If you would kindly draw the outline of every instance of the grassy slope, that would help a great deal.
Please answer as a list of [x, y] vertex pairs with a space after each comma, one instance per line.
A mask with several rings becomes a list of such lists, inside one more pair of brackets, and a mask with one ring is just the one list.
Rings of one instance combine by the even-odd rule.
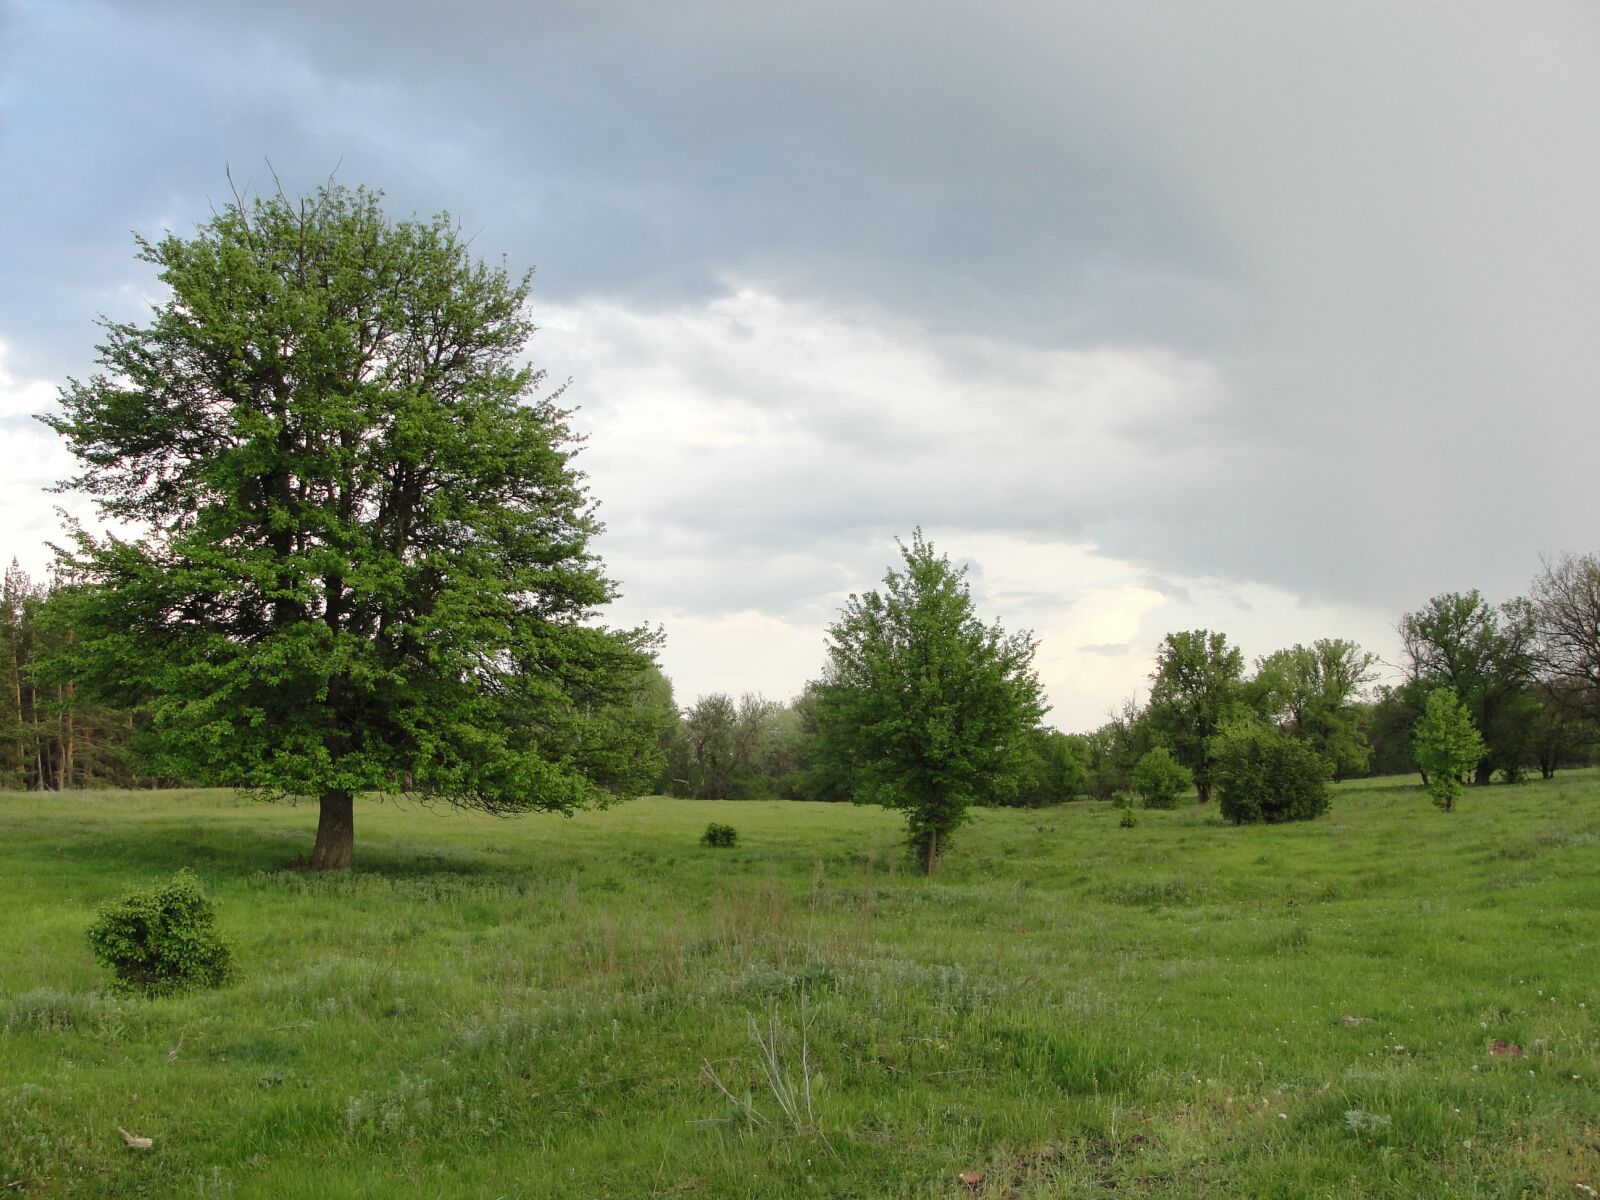
[[[1599, 777], [1467, 793], [1459, 813], [1442, 815], [1401, 780], [1339, 788], [1332, 815], [1310, 826], [1230, 829], [1199, 808], [1141, 815], [1133, 830], [1102, 804], [1039, 812], [979, 812], [935, 882], [901, 871], [892, 816], [843, 806], [642, 801], [603, 814], [513, 821], [372, 805], [358, 811], [358, 872], [330, 879], [282, 868], [309, 845], [315, 810], [254, 806], [221, 792], [0, 798], [0, 1182], [21, 1194], [104, 1196], [966, 1196], [971, 1195], [1582, 1196], [1575, 1183], [1600, 1188]], [[215, 898], [242, 971], [226, 990], [152, 1002], [109, 999], [82, 937], [94, 904], [191, 864]], [[819, 1132], [787, 1127], [755, 1064], [747, 1018], [781, 1021], [784, 1066], [797, 1067], [799, 994], [806, 993]], [[738, 826], [739, 849], [704, 850], [695, 838], [712, 818]], [[702, 1071], [705, 1060], [768, 1121], [743, 1120]], [[147, 1154], [123, 1148], [116, 1125], [156, 1139]], [[1495, 1039], [1525, 1047], [1522, 1059], [1491, 1054]], [[956, 1181], [969, 1168], [985, 1172], [977, 1189]]]

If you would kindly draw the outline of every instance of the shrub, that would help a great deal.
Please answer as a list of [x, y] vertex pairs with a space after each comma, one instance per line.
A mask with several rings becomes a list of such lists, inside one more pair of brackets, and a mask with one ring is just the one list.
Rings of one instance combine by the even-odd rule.
[[194, 874], [185, 868], [154, 890], [130, 892], [120, 900], [102, 906], [88, 932], [88, 940], [97, 959], [113, 969], [116, 991], [160, 995], [196, 988], [220, 986], [231, 974], [231, 951], [214, 930], [214, 911]]
[[1131, 810], [1124, 809], [1119, 822], [1119, 826], [1123, 828], [1133, 828], [1137, 826], [1137, 819]]
[[1329, 799], [1326, 781], [1331, 773], [1329, 766], [1306, 742], [1290, 737], [1257, 720], [1247, 719], [1228, 724], [1212, 739], [1213, 777], [1219, 789], [1219, 807], [1222, 816], [1235, 824], [1315, 819], [1327, 810]]
[[1145, 808], [1156, 809], [1175, 809], [1181, 796], [1194, 786], [1192, 771], [1177, 762], [1165, 747], [1155, 747], [1139, 759], [1132, 772], [1132, 786], [1141, 794]]
[[737, 832], [732, 826], [711, 822], [707, 827], [700, 841], [706, 846], [722, 848], [734, 847], [737, 843]]

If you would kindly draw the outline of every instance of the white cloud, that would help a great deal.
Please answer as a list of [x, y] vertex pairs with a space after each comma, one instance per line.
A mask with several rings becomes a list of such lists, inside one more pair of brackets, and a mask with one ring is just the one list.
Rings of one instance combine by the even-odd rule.
[[599, 304], [559, 308], [547, 317], [535, 347], [556, 378], [576, 376], [577, 425], [592, 435], [581, 458], [610, 529], [599, 547], [626, 594], [614, 616], [626, 622], [663, 622], [669, 639], [662, 660], [684, 703], [706, 692], [755, 690], [786, 698], [821, 671], [824, 631], [849, 593], [874, 587], [898, 560], [891, 540], [920, 524], [939, 549], [965, 564], [980, 612], [1012, 629], [1031, 628], [1041, 641], [1038, 665], [1061, 727], [1089, 728], [1120, 698], [1144, 690], [1156, 645], [1169, 629], [1221, 628], [1252, 655], [1321, 636], [1384, 637], [1387, 625], [1350, 607], [1308, 608], [1280, 589], [1199, 578], [1152, 579], [1149, 565], [1120, 559], [1090, 540], [1093, 528], [1119, 497], [1136, 509], [1129, 481], [1181, 477], [1195, 464], [1249, 451], [1161, 435], [1172, 428], [1205, 429], [1223, 383], [1206, 364], [1139, 347], [1047, 352], [975, 338], [937, 348], [886, 318], [830, 313], [744, 286], [706, 304], [652, 313]]
[[74, 497], [50, 495], [45, 491], [73, 472], [76, 464], [55, 433], [33, 418], [55, 406], [57, 389], [47, 381], [14, 377], [7, 369], [8, 347], [0, 342], [0, 442], [3, 446], [4, 469], [0, 471], [0, 514], [4, 514], [6, 562], [12, 557], [37, 580], [46, 577], [52, 556], [45, 542], [60, 539], [61, 524], [54, 510], [58, 504], [82, 518], [90, 515], [92, 506]]

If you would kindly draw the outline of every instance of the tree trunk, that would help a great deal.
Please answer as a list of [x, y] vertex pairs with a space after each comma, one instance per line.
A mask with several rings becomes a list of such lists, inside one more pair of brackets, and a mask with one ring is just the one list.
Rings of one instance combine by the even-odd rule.
[[61, 747], [60, 754], [61, 766], [57, 781], [57, 791], [63, 791], [73, 787], [76, 738], [74, 705], [75, 695], [75, 685], [67, 683], [58, 690], [62, 706], [59, 723], [60, 727]]
[[1211, 787], [1209, 782], [1201, 783], [1197, 782], [1196, 787], [1199, 803], [1204, 804], [1209, 802], [1211, 797]]
[[351, 866], [353, 854], [353, 798], [350, 792], [328, 789], [321, 796], [319, 823], [310, 865], [313, 870], [345, 870]]
[[1490, 783], [1495, 768], [1491, 760], [1485, 760], [1478, 763], [1475, 770], [1474, 782], [1478, 786], [1485, 786]]
[[937, 830], [929, 830], [924, 836], [924, 859], [923, 864], [924, 874], [930, 876], [937, 873], [939, 863], [938, 834]]

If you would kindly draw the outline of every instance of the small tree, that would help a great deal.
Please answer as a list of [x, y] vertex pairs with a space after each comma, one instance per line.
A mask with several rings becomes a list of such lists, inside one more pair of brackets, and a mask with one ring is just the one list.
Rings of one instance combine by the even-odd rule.
[[999, 625], [985, 626], [977, 619], [964, 575], [926, 541], [919, 528], [909, 546], [898, 542], [905, 570], [886, 574], [884, 591], [852, 596], [829, 632], [827, 675], [818, 690], [822, 717], [829, 729], [818, 745], [845, 758], [857, 798], [905, 811], [911, 848], [926, 874], [934, 872], [951, 833], [965, 821], [970, 804], [980, 795], [1012, 792], [1027, 760], [1028, 736], [1045, 710], [1032, 662], [1037, 645], [1027, 632], [1007, 636]]
[[1191, 771], [1177, 762], [1166, 747], [1156, 747], [1148, 752], [1138, 761], [1132, 773], [1132, 786], [1142, 796], [1145, 808], [1160, 809], [1173, 809], [1177, 807], [1180, 796], [1193, 787], [1193, 776]]
[[1235, 824], [1283, 822], [1316, 818], [1328, 809], [1329, 799], [1326, 782], [1331, 772], [1328, 764], [1306, 742], [1286, 735], [1256, 719], [1247, 717], [1229, 721], [1212, 741], [1213, 777], [1219, 788], [1221, 816]]
[[1428, 788], [1435, 804], [1444, 811], [1451, 811], [1462, 790], [1462, 776], [1474, 769], [1487, 753], [1486, 747], [1466, 708], [1449, 688], [1438, 688], [1429, 693], [1422, 716], [1415, 727], [1413, 735], [1413, 752], [1420, 767], [1427, 774]]

